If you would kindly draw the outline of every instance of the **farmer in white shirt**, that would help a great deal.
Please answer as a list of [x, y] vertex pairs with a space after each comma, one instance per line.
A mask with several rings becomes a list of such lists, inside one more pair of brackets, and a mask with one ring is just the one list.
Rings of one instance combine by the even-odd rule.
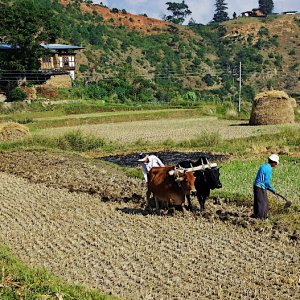
[[162, 162], [157, 156], [153, 155], [149, 155], [142, 153], [139, 156], [140, 159], [137, 161], [142, 162], [143, 162], [142, 167], [142, 169], [146, 183], [148, 180], [147, 175], [149, 171], [150, 171], [152, 167], [163, 167], [165, 166]]

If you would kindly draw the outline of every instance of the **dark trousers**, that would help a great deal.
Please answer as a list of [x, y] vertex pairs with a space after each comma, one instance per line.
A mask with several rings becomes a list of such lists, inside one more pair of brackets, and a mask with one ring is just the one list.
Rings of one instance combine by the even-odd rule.
[[260, 188], [256, 186], [254, 186], [254, 216], [258, 218], [263, 219], [267, 218], [269, 207], [268, 202], [267, 191]]

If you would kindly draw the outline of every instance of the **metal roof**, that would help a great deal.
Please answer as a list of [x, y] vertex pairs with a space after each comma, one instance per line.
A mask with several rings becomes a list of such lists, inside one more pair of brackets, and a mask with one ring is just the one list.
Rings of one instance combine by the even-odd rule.
[[297, 13], [299, 11], [286, 11], [281, 13], [284, 13], [282, 14], [293, 13]]
[[2, 50], [11, 49], [12, 48], [11, 45], [10, 45], [6, 43], [0, 43], [0, 49]]
[[75, 50], [84, 49], [84, 47], [72, 45], [60, 44], [41, 44], [41, 46], [47, 49], [52, 50]]
[[[43, 43], [40, 45], [46, 49], [53, 50], [75, 50], [84, 49], [84, 47], [77, 46], [73, 45], [59, 44], [43, 44]], [[12, 46], [10, 44], [4, 43], [0, 43], [0, 50], [5, 50], [12, 49]]]

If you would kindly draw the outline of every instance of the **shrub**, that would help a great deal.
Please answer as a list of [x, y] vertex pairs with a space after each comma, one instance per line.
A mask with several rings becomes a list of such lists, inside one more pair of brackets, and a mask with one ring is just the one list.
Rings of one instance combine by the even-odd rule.
[[298, 129], [291, 127], [285, 127], [280, 130], [280, 135], [284, 140], [284, 144], [290, 146], [299, 146], [300, 144], [300, 132]]
[[296, 50], [295, 49], [291, 49], [288, 54], [291, 55], [296, 55]]
[[111, 11], [113, 13], [118, 13], [119, 11], [120, 10], [116, 8], [112, 8]]
[[247, 100], [253, 100], [255, 96], [255, 92], [254, 88], [250, 85], [245, 85], [242, 90], [242, 97], [246, 99]]
[[180, 146], [187, 147], [195, 148], [198, 147], [211, 147], [220, 145], [222, 141], [222, 138], [219, 132], [214, 132], [204, 131], [195, 138], [179, 143]]
[[236, 119], [238, 117], [238, 113], [235, 108], [230, 108], [232, 109], [227, 109], [225, 115], [226, 119]]
[[13, 89], [8, 93], [8, 97], [9, 101], [13, 102], [17, 101], [21, 101], [25, 100], [27, 96], [26, 92], [21, 89], [22, 88], [17, 87]]
[[282, 59], [283, 61], [282, 55], [280, 55], [279, 53], [275, 55], [275, 59], [274, 64], [275, 66], [280, 67], [282, 66]]
[[33, 123], [33, 118], [29, 117], [24, 117], [24, 118], [16, 120], [17, 123], [22, 124], [26, 124]]
[[267, 82], [267, 89], [270, 90], [273, 88], [273, 80], [271, 79], [270, 78]]
[[75, 130], [70, 132], [69, 132], [64, 135], [63, 136], [58, 138], [58, 147], [64, 150], [70, 150], [82, 152], [91, 150], [103, 147], [106, 143], [105, 143], [104, 139], [100, 138], [92, 137], [94, 136], [85, 135], [79, 130]]
[[278, 35], [275, 35], [273, 36], [269, 39], [270, 43], [277, 47], [279, 46], [278, 37]]
[[251, 46], [253, 42], [253, 34], [250, 34], [247, 39], [247, 41]]
[[58, 88], [56, 86], [48, 85], [40, 85], [42, 86], [38, 86], [37, 89], [38, 94], [39, 94], [43, 97], [53, 99], [58, 97]]
[[207, 116], [214, 115], [216, 114], [217, 110], [216, 106], [212, 104], [208, 105], [206, 105], [201, 108], [201, 112], [202, 114]]
[[79, 71], [82, 72], [86, 72], [89, 68], [87, 65], [83, 64], [81, 64], [79, 68]]
[[267, 28], [263, 26], [263, 27], [260, 28], [259, 33], [260, 36], [268, 36], [269, 35], [269, 31], [268, 28]]
[[208, 85], [206, 86], [213, 86], [214, 84], [214, 80], [212, 76], [213, 75], [207, 74], [201, 79]]
[[290, 66], [290, 70], [295, 70], [299, 67], [300, 63], [296, 62], [296, 63]]
[[133, 63], [132, 62], [132, 57], [130, 56], [129, 55], [126, 59], [126, 63], [129, 64]]

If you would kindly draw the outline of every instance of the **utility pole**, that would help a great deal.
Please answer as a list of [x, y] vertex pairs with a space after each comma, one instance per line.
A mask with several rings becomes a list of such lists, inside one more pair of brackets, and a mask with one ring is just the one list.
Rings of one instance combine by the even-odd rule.
[[239, 68], [239, 97], [238, 110], [239, 114], [241, 111], [241, 99], [242, 83], [242, 64], [240, 61]]

